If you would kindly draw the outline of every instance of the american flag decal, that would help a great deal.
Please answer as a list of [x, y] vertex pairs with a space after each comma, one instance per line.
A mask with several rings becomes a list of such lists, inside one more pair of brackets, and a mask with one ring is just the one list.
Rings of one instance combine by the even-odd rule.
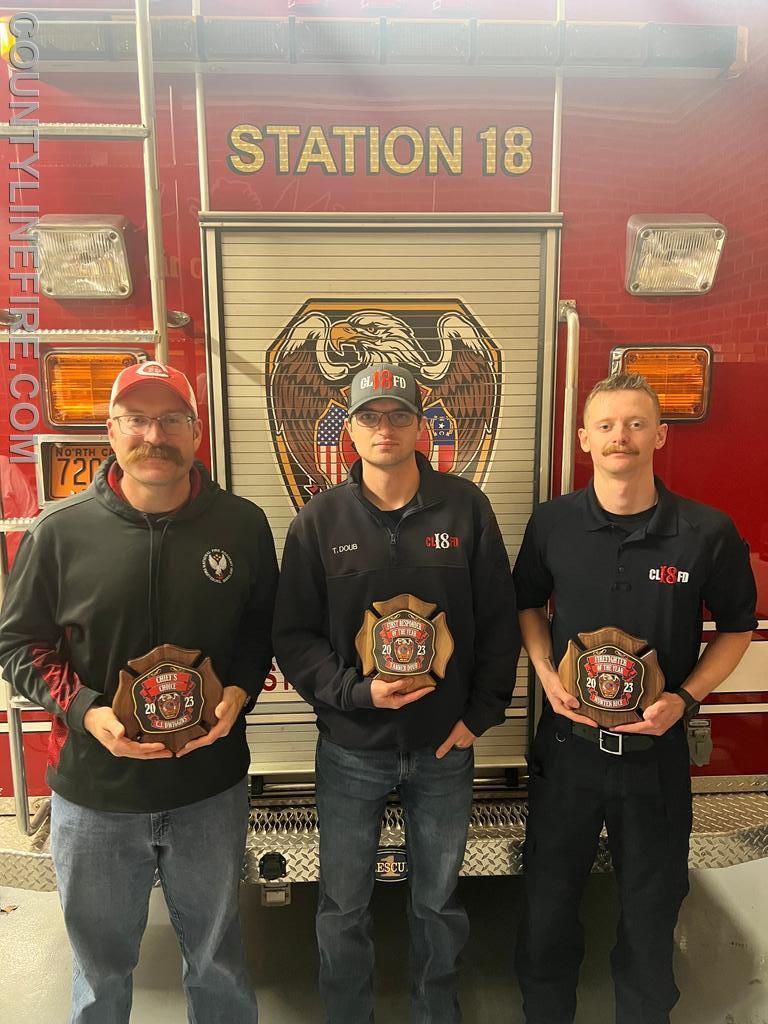
[[332, 487], [345, 479], [347, 470], [342, 457], [341, 448], [341, 438], [345, 416], [345, 411], [341, 406], [335, 403], [331, 403], [326, 412], [320, 419], [317, 424], [315, 450], [315, 460], [317, 468]]
[[442, 402], [425, 407], [424, 416], [428, 425], [432, 443], [431, 462], [434, 469], [443, 472], [449, 472], [454, 469], [456, 457], [456, 440], [457, 434], [455, 421], [446, 410]]

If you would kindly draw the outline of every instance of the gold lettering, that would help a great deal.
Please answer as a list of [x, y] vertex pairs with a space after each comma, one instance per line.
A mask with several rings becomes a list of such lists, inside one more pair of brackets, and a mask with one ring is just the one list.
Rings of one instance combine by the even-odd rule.
[[278, 140], [276, 159], [276, 172], [279, 174], [290, 174], [289, 137], [302, 134], [299, 125], [267, 125], [265, 128], [265, 134], [269, 136], [276, 136]]
[[462, 172], [462, 152], [463, 130], [460, 126], [451, 129], [451, 142], [450, 146], [442, 132], [438, 127], [430, 126], [428, 130], [428, 145], [427, 174], [435, 176], [438, 172], [438, 167], [440, 159], [450, 174], [459, 176]]
[[368, 174], [376, 174], [380, 173], [380, 130], [378, 126], [369, 126], [368, 133]]
[[505, 149], [503, 159], [503, 167], [506, 174], [513, 175], [521, 175], [530, 170], [532, 163], [531, 145], [532, 141], [532, 134], [530, 129], [521, 126], [508, 129], [504, 135], [504, 141]]
[[[414, 128], [407, 126], [399, 126], [390, 130], [387, 134], [384, 141], [384, 159], [387, 167], [395, 173], [404, 175], [412, 173], [422, 164], [424, 153], [424, 144], [420, 133]], [[395, 154], [395, 145], [399, 138], [408, 139], [411, 144], [412, 152], [410, 160], [404, 163], [398, 160]]]
[[484, 131], [478, 133], [478, 140], [482, 142], [483, 146], [484, 160], [483, 174], [487, 176], [495, 175], [496, 171], [496, 161], [497, 131], [496, 127], [490, 127]]
[[259, 128], [250, 124], [240, 124], [231, 129], [229, 136], [229, 142], [232, 148], [239, 153], [248, 154], [249, 160], [235, 154], [228, 155], [227, 161], [231, 169], [239, 174], [250, 174], [258, 172], [264, 164], [264, 154], [258, 142], [262, 139], [262, 134]]
[[337, 174], [337, 168], [324, 133], [322, 127], [314, 125], [308, 129], [300, 155], [295, 168], [295, 174], [305, 174], [309, 165], [319, 164], [327, 174]]
[[354, 174], [356, 169], [355, 139], [366, 135], [366, 130], [365, 126], [332, 126], [331, 131], [332, 136], [343, 138], [342, 151], [342, 173], [348, 175]]

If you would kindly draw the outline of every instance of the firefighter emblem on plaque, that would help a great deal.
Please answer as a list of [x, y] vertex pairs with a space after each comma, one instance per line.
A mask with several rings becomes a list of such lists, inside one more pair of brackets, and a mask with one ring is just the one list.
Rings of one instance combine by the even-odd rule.
[[443, 611], [435, 615], [437, 605], [425, 602], [410, 594], [403, 594], [382, 602], [373, 602], [374, 613], [366, 609], [363, 623], [356, 637], [356, 648], [361, 659], [363, 676], [376, 675], [389, 681], [402, 680], [400, 692], [407, 693], [424, 687], [437, 685], [436, 676], [442, 680], [455, 645]]
[[112, 706], [114, 713], [124, 726], [126, 738], [142, 742], [162, 742], [174, 753], [190, 741], [206, 734], [216, 722], [215, 708], [220, 701], [223, 687], [214, 672], [209, 657], [203, 658], [201, 652], [166, 644], [156, 647], [142, 657], [130, 660], [119, 676], [119, 684]]
[[657, 700], [664, 688], [665, 681], [654, 649], [650, 648], [647, 642], [614, 627], [607, 627], [590, 633], [578, 633], [578, 642], [570, 640], [565, 654], [558, 668], [559, 675], [565, 689], [581, 701], [579, 712], [592, 719], [600, 726], [608, 727], [637, 722], [641, 717], [641, 711]]

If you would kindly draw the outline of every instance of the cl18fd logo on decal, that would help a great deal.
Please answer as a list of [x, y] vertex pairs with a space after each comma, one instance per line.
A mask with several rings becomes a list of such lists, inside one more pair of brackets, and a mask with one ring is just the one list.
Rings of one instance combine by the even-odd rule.
[[363, 306], [358, 300], [308, 300], [270, 346], [265, 361], [272, 442], [286, 487], [297, 511], [315, 494], [341, 482], [357, 457], [344, 426], [350, 381], [359, 370], [388, 361], [409, 368], [421, 389], [426, 428], [418, 447], [437, 470], [461, 474], [479, 485], [485, 480], [495, 440], [500, 401], [501, 355], [498, 346], [464, 303], [453, 298], [433, 300], [377, 299]]

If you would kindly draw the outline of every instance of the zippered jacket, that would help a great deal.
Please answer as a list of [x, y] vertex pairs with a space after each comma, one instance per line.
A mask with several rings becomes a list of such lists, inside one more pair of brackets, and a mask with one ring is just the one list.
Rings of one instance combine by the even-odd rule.
[[222, 490], [198, 462], [193, 471], [200, 483], [187, 505], [167, 516], [143, 514], [124, 501], [110, 485], [114, 456], [100, 468], [93, 485], [80, 495], [61, 501], [41, 514], [22, 541], [12, 569], [0, 619], [0, 661], [5, 675], [19, 692], [54, 715], [46, 779], [53, 790], [74, 803], [102, 810], [142, 812], [170, 809], [210, 797], [232, 786], [247, 773], [249, 758], [243, 714], [227, 736], [182, 758], [148, 761], [115, 757], [84, 729], [83, 716], [93, 704], [111, 704], [123, 666], [165, 642], [206, 653], [223, 685], [238, 685], [256, 699], [271, 664], [270, 634], [277, 568], [272, 536], [263, 512], [252, 503]]
[[[277, 661], [285, 677], [316, 710], [319, 730], [333, 742], [351, 749], [414, 749], [440, 745], [460, 718], [476, 736], [502, 721], [513, 690], [520, 640], [512, 578], [507, 554], [491, 505], [480, 489], [465, 479], [434, 471], [426, 458], [417, 453], [421, 481], [415, 504], [407, 509], [396, 527], [363, 497], [360, 484], [362, 463], [356, 462], [344, 484], [314, 496], [290, 526], [284, 552], [273, 636]], [[455, 649], [434, 691], [396, 711], [372, 706], [369, 678], [364, 678], [355, 640], [367, 609], [404, 593], [438, 606], [433, 616], [445, 611]]]

